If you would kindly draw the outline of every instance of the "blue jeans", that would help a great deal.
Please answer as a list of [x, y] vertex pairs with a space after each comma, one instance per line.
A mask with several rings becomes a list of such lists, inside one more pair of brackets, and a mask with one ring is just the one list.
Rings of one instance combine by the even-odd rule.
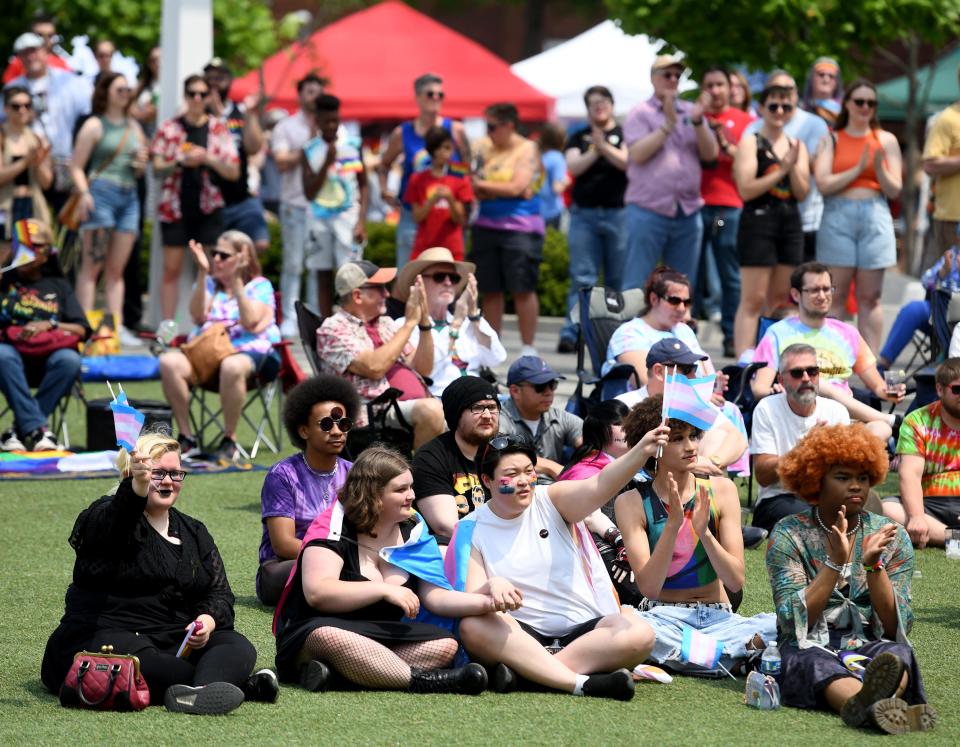
[[19, 353], [12, 345], [0, 343], [0, 388], [14, 414], [15, 424], [20, 435], [26, 435], [47, 424], [48, 418], [62, 397], [68, 393], [78, 377], [81, 365], [81, 355], [74, 349], [62, 349], [55, 351], [46, 359], [42, 379], [35, 396], [32, 394], [27, 379], [25, 362]]
[[[282, 317], [285, 324], [290, 324], [295, 330], [295, 301], [300, 299], [302, 278], [304, 271], [307, 234], [307, 208], [281, 203], [280, 208], [280, 219], [283, 247], [281, 277]], [[317, 292], [317, 283], [313, 281], [313, 274], [309, 272], [307, 286], [307, 303], [315, 309], [318, 309]]]
[[625, 249], [624, 208], [581, 208], [573, 205], [570, 210], [570, 222], [568, 235], [570, 287], [567, 302], [567, 316], [559, 338], [573, 342], [577, 340], [579, 324], [569, 318], [577, 298], [578, 289], [596, 286], [602, 267], [605, 287], [621, 291]]
[[911, 339], [916, 331], [921, 330], [927, 334], [933, 334], [929, 322], [932, 308], [927, 300], [915, 300], [904, 305], [899, 311], [892, 325], [885, 343], [879, 354], [880, 357], [888, 361], [892, 365]]
[[696, 296], [701, 297], [704, 309], [709, 312], [719, 310], [721, 314], [721, 327], [725, 341], [732, 341], [734, 320], [740, 297], [740, 269], [737, 248], [737, 236], [741, 209], [719, 206], [706, 206], [701, 209], [703, 230]]
[[402, 206], [400, 210], [400, 214], [396, 229], [396, 267], [399, 269], [409, 262], [416, 236], [418, 224], [413, 220], [412, 209]]
[[679, 207], [675, 216], [667, 217], [630, 203], [625, 209], [626, 214], [625, 221], [627, 236], [626, 256], [624, 266], [623, 289], [643, 288], [648, 277], [662, 258], [664, 264], [687, 275], [695, 288], [703, 227], [699, 210], [686, 216]]

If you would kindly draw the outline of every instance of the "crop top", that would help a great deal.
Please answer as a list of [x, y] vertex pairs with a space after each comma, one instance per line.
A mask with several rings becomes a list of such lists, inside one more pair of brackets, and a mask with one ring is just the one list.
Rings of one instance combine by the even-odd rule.
[[874, 160], [877, 151], [882, 149], [876, 130], [870, 130], [866, 135], [858, 137], [851, 136], [844, 129], [834, 133], [834, 147], [833, 174], [845, 171], [856, 166], [862, 155], [865, 144], [870, 147], [870, 157], [866, 166], [860, 174], [845, 189], [864, 188], [880, 192], [881, 188], [874, 166]]

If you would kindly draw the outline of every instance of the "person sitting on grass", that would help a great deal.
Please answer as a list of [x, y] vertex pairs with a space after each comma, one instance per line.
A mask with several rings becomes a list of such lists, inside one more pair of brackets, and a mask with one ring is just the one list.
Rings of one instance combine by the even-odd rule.
[[487, 672], [477, 663], [449, 670], [460, 646], [449, 629], [415, 620], [422, 605], [433, 614], [448, 617], [481, 614], [500, 607], [495, 602], [493, 583], [468, 594], [438, 587], [418, 579], [385, 559], [385, 549], [403, 544], [412, 532], [426, 529], [413, 509], [413, 479], [407, 461], [390, 449], [374, 446], [362, 452], [349, 473], [336, 501], [314, 521], [307, 533], [299, 557], [276, 610], [273, 627], [277, 638], [276, 661], [281, 680], [298, 682], [309, 691], [324, 690], [330, 683], [331, 669], [362, 688], [470, 694], [480, 694], [487, 686]]
[[[914, 617], [910, 602], [915, 556], [906, 529], [882, 516], [863, 510], [869, 488], [885, 480], [889, 460], [883, 443], [862, 424], [813, 427], [780, 461], [778, 469], [782, 485], [811, 504], [810, 510], [781, 519], [772, 530], [766, 561], [777, 613], [779, 647], [782, 659], [780, 682], [782, 704], [799, 708], [832, 708], [850, 726], [870, 725], [890, 734], [933, 728], [937, 714], [926, 702], [923, 684], [912, 646], [908, 639]], [[843, 657], [856, 654], [871, 658], [861, 676], [845, 666]]]
[[497, 436], [478, 453], [477, 468], [487, 496], [485, 504], [459, 522], [447, 558], [454, 552], [458, 570], [465, 568], [465, 590], [471, 592], [491, 591], [497, 599], [513, 600], [515, 610], [508, 604], [497, 611], [463, 618], [458, 629], [466, 651], [482, 664], [495, 666], [492, 688], [502, 693], [517, 687], [518, 676], [551, 689], [589, 696], [629, 700], [635, 695], [631, 670], [645, 660], [654, 646], [653, 630], [631, 610], [622, 610], [600, 555], [583, 520], [609, 500], [666, 441], [667, 427], [656, 427], [629, 451], [589, 478], [537, 486], [535, 467], [537, 452], [525, 436]]
[[300, 552], [302, 539], [311, 522], [331, 505], [344, 482], [352, 464], [340, 456], [346, 445], [347, 434], [356, 420], [360, 406], [358, 394], [349, 383], [337, 377], [322, 375], [304, 381], [288, 393], [282, 417], [292, 444], [302, 451], [273, 464], [265, 479], [261, 491], [262, 535], [256, 584], [257, 595], [263, 604], [272, 606], [277, 603], [295, 560]]
[[[654, 466], [647, 466], [654, 478], [619, 496], [615, 504], [616, 517], [639, 590], [644, 598], [639, 606], [641, 617], [653, 627], [657, 638], [650, 658], [657, 664], [680, 673], [704, 676], [723, 676], [723, 669], [744, 669], [776, 635], [774, 614], [766, 612], [747, 619], [733, 612], [727, 590], [735, 594], [743, 588], [745, 571], [739, 494], [730, 478], [698, 475], [698, 453], [703, 431], [681, 419], [669, 418], [669, 438]], [[655, 394], [634, 407], [623, 422], [627, 444], [634, 446], [662, 422], [663, 396]], [[724, 645], [718, 667], [710, 669], [680, 657], [685, 627], [700, 631]]]
[[[132, 455], [122, 449], [116, 463], [122, 477], [113, 494], [103, 496], [79, 514], [68, 541], [76, 553], [71, 586], [67, 589], [65, 615], [48, 640], [41, 667], [41, 679], [50, 692], [58, 693], [77, 651], [99, 651], [102, 645], [112, 645], [115, 653], [136, 655], [153, 704], [164, 703], [169, 711], [197, 714], [222, 714], [237, 708], [245, 699], [274, 702], [280, 689], [274, 672], [264, 669], [250, 676], [257, 657], [253, 644], [234, 629], [234, 599], [217, 546], [204, 525], [174, 508], [184, 483], [179, 443], [164, 433], [146, 432], [139, 437]], [[202, 623], [187, 640], [191, 653], [179, 658], [177, 652], [191, 624]]]

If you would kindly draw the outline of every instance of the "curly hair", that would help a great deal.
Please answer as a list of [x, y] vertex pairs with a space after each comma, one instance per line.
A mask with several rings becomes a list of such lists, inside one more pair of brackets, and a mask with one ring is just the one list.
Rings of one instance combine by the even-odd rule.
[[[662, 395], [658, 394], [646, 398], [634, 406], [623, 420], [622, 425], [627, 443], [631, 448], [641, 441], [646, 434], [659, 426], [662, 421], [662, 408], [663, 400]], [[666, 424], [671, 428], [690, 428], [694, 436], [702, 436], [702, 430], [680, 419], [670, 418]]]
[[338, 494], [338, 498], [343, 505], [346, 517], [356, 528], [357, 533], [376, 536], [373, 532], [382, 510], [382, 494], [387, 484], [393, 479], [404, 472], [410, 470], [410, 466], [406, 459], [396, 451], [381, 444], [375, 444], [362, 452], [351, 468], [344, 484]]
[[306, 449], [306, 441], [299, 435], [299, 427], [307, 425], [313, 406], [321, 402], [336, 402], [344, 407], [346, 417], [356, 422], [360, 409], [360, 401], [357, 392], [348, 381], [332, 375], [319, 375], [302, 382], [288, 393], [283, 410], [283, 418], [284, 426], [292, 443], [301, 450]]
[[832, 467], [842, 465], [858, 472], [866, 472], [873, 487], [883, 481], [887, 474], [889, 463], [884, 445], [880, 439], [869, 432], [864, 424], [815, 426], [787, 454], [780, 458], [777, 471], [782, 485], [812, 505], [818, 503], [824, 477]]

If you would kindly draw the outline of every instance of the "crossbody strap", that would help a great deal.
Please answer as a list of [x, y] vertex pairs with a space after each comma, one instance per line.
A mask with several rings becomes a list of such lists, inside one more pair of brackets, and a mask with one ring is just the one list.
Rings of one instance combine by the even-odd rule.
[[128, 139], [131, 128], [129, 121], [127, 121], [125, 130], [118, 146], [108, 158], [91, 176], [88, 182], [91, 182], [100, 176], [104, 172], [123, 149]]

